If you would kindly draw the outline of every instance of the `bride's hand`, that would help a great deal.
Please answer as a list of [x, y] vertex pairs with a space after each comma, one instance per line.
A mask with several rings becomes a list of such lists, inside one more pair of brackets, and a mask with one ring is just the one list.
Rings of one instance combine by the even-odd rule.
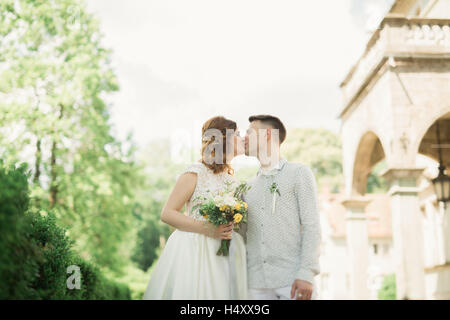
[[207, 228], [206, 235], [213, 238], [218, 239], [223, 239], [228, 240], [232, 238], [232, 235], [234, 222], [224, 225], [215, 226], [207, 221]]

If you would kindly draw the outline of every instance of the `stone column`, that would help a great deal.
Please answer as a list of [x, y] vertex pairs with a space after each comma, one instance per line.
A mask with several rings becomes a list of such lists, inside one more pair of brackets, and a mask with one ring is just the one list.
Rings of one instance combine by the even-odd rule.
[[346, 218], [346, 232], [347, 248], [349, 256], [350, 279], [351, 293], [351, 298], [361, 300], [370, 299], [370, 293], [368, 287], [368, 272], [369, 249], [367, 223], [365, 208], [371, 200], [361, 196], [346, 198], [341, 202], [343, 206], [345, 206], [347, 211]]
[[445, 262], [446, 264], [450, 264], [450, 203], [447, 203], [444, 213], [443, 220], [443, 226], [442, 224], [443, 232], [444, 246]]
[[417, 182], [418, 178], [423, 172], [424, 168], [389, 168], [379, 175], [386, 178], [390, 186], [392, 224], [393, 242], [393, 246], [394, 252], [393, 256], [396, 273], [396, 292], [398, 300], [409, 299], [425, 299], [424, 247], [423, 228], [420, 213], [418, 197], [418, 186]]

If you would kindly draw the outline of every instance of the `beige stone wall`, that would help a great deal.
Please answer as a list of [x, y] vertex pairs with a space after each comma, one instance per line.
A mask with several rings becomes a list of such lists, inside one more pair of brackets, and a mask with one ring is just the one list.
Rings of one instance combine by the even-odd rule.
[[419, 144], [429, 127], [441, 116], [450, 111], [450, 60], [439, 59], [433, 60], [423, 59], [410, 59], [412, 60], [397, 61], [395, 67], [387, 67], [376, 76], [380, 79], [374, 79], [372, 83], [343, 117], [344, 125], [341, 131], [344, 152], [343, 156], [346, 191], [350, 195], [353, 178], [353, 169], [355, 162], [355, 157], [362, 137], [366, 132], [371, 131], [379, 138], [384, 150], [388, 164], [395, 166], [414, 166]]
[[[392, 133], [392, 122], [390, 90], [390, 77], [389, 73], [383, 72], [380, 77], [370, 88], [364, 98], [353, 106], [343, 118], [345, 124], [342, 128], [341, 134], [343, 146], [343, 167], [345, 179], [346, 192], [349, 196], [352, 193], [353, 169], [355, 161], [355, 156], [362, 137], [365, 133], [371, 131], [379, 138], [384, 148], [389, 141], [389, 137]], [[369, 154], [372, 150], [366, 150]]]
[[[450, 0], [431, 0], [427, 3], [414, 0], [397, 0], [390, 12], [383, 20], [368, 42], [365, 52], [351, 69], [341, 84], [343, 100], [341, 136], [343, 145], [343, 165], [346, 195], [365, 194], [367, 176], [375, 163], [385, 157], [389, 169], [386, 176], [392, 177], [390, 190], [393, 222], [393, 236], [398, 298], [420, 299], [426, 297], [432, 299], [450, 297], [450, 245], [442, 247], [442, 243], [450, 242], [450, 220], [442, 230], [441, 240], [434, 239], [439, 233], [433, 219], [437, 214], [428, 203], [420, 212], [418, 195], [419, 189], [414, 179], [423, 173], [416, 159], [423, 137], [439, 118], [450, 113]], [[430, 146], [435, 143], [434, 136], [429, 132], [425, 145]], [[365, 252], [359, 252], [352, 263], [365, 260]], [[444, 153], [444, 162], [450, 164], [448, 153]], [[363, 285], [362, 277], [357, 277], [359, 288]], [[358, 230], [352, 230], [353, 236], [358, 234]]]
[[425, 281], [426, 295], [426, 299], [431, 300], [450, 300], [450, 265], [445, 267], [436, 269], [425, 273]]
[[432, 0], [430, 1], [432, 6], [430, 10], [424, 14], [425, 17], [434, 18], [448, 18], [450, 15], [450, 0], [440, 0], [436, 1]]
[[[399, 61], [399, 67], [393, 69], [390, 83], [392, 100], [392, 110], [394, 114], [394, 136], [399, 137], [404, 131], [409, 141], [408, 155], [408, 159], [415, 159], [418, 150], [419, 144], [428, 128], [434, 123], [436, 119], [450, 111], [450, 60], [436, 59], [438, 60], [413, 60], [410, 62], [404, 62], [404, 66]], [[401, 163], [403, 158], [400, 153], [398, 161]]]
[[350, 290], [348, 282], [348, 258], [345, 238], [333, 238], [329, 237], [329, 238], [324, 239], [325, 249], [320, 258], [321, 273], [318, 277], [319, 298], [322, 300], [350, 299]]

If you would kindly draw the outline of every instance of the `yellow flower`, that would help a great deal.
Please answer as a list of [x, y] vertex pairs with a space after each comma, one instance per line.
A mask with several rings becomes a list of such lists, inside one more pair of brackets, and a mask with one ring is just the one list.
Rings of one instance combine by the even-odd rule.
[[234, 221], [235, 223], [239, 223], [242, 219], [243, 218], [242, 214], [241, 214], [238, 213], [234, 215]]
[[224, 205], [220, 207], [219, 210], [221, 211], [225, 211], [226, 209], [226, 205]]
[[247, 209], [248, 205], [246, 202], [243, 202], [244, 208]]
[[208, 217], [208, 215], [204, 215], [204, 218], [207, 219]]
[[235, 206], [236, 211], [237, 210], [240, 210], [241, 206], [241, 204], [237, 203]]

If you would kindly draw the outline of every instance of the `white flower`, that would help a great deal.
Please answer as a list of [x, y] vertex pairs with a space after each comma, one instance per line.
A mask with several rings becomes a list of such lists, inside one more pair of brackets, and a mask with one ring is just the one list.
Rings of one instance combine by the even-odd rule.
[[224, 197], [224, 203], [225, 205], [234, 207], [236, 203], [236, 199], [230, 194], [226, 194]]
[[216, 205], [220, 207], [224, 205], [225, 204], [223, 195], [219, 194], [218, 194], [214, 196], [213, 200]]
[[227, 192], [225, 193], [219, 193], [213, 197], [213, 200], [216, 205], [220, 207], [224, 205], [231, 206], [235, 206], [237, 202], [236, 201], [235, 196], [234, 198], [233, 193]]

